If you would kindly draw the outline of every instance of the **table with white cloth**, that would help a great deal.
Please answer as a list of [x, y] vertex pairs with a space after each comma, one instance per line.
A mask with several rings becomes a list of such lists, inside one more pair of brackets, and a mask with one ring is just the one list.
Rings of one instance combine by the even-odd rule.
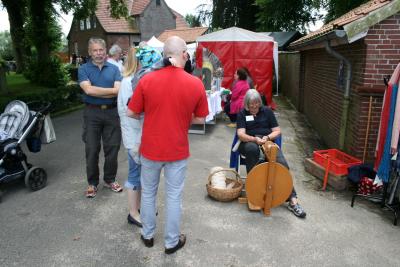
[[205, 130], [206, 124], [215, 124], [216, 122], [216, 115], [222, 112], [221, 101], [221, 91], [207, 91], [207, 97], [208, 107], [209, 113], [205, 120], [205, 123], [200, 125], [199, 124], [195, 125], [192, 125], [190, 129], [189, 128], [189, 133], [201, 134], [205, 134]]

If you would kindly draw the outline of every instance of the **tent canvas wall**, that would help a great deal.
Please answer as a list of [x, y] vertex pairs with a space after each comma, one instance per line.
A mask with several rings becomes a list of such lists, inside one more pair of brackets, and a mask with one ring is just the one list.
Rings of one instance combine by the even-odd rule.
[[160, 41], [154, 36], [148, 41], [147, 40], [147, 45], [149, 45], [149, 46], [154, 48], [161, 52], [162, 52], [164, 47], [164, 43]]
[[[230, 28], [204, 35], [197, 38], [198, 46], [196, 52], [196, 60], [197, 66], [201, 68], [203, 64], [202, 60], [203, 56], [203, 48], [207, 49], [217, 56], [221, 62], [224, 70], [224, 76], [222, 82], [222, 86], [226, 88], [230, 87], [233, 81], [234, 72], [240, 67], [248, 67], [258, 91], [266, 97], [268, 105], [273, 105], [272, 98], [273, 65], [274, 59], [274, 41], [272, 37], [235, 27]], [[277, 50], [277, 45], [275, 49]]]

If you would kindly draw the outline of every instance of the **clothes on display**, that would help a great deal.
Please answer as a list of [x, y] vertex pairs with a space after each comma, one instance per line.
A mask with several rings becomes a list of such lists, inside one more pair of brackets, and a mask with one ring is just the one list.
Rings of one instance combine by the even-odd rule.
[[356, 197], [363, 197], [371, 201], [380, 203], [382, 208], [393, 212], [394, 218], [393, 224], [397, 225], [398, 218], [400, 213], [400, 198], [399, 194], [400, 190], [400, 159], [399, 155], [395, 156], [391, 154], [394, 149], [399, 150], [400, 146], [399, 142], [400, 126], [400, 94], [399, 90], [400, 64], [398, 64], [387, 85], [383, 102], [376, 148], [376, 158], [374, 164], [374, 168], [377, 172], [374, 183], [367, 177], [361, 178], [358, 192], [353, 195], [351, 205], [353, 208]]
[[[377, 172], [378, 178], [384, 182], [388, 182], [390, 173], [389, 174], [390, 168], [391, 148], [397, 148], [398, 144], [398, 138], [400, 126], [399, 122], [400, 116], [400, 101], [396, 101], [400, 96], [398, 92], [398, 86], [400, 74], [400, 63], [396, 68], [390, 79], [387, 90], [385, 92], [382, 110], [376, 150], [376, 158], [374, 168]], [[397, 137], [392, 138], [392, 135], [397, 135]]]
[[214, 120], [215, 116], [222, 111], [221, 102], [221, 93], [218, 91], [213, 92], [207, 93], [207, 98], [209, 113], [207, 117], [206, 118], [206, 122], [210, 122], [210, 121]]

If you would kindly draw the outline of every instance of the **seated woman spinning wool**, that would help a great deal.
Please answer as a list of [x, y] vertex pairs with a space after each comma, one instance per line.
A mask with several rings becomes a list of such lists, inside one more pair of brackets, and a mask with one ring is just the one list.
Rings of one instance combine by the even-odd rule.
[[[247, 91], [244, 100], [244, 108], [237, 114], [237, 135], [241, 142], [239, 146], [239, 153], [246, 157], [246, 169], [248, 174], [251, 169], [259, 163], [260, 150], [259, 146], [268, 141], [272, 141], [279, 137], [281, 133], [281, 131], [274, 114], [272, 110], [265, 106], [263, 106], [260, 94], [254, 88]], [[306, 217], [306, 213], [297, 200], [297, 195], [294, 187], [287, 201], [289, 202], [288, 209], [294, 213], [297, 217], [304, 218]], [[278, 151], [278, 152], [276, 161], [289, 169], [289, 167], [285, 159], [281, 150]]]

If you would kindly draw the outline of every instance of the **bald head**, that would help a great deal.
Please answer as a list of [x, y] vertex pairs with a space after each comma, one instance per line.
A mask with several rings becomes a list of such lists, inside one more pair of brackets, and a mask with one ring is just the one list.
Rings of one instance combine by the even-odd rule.
[[172, 36], [167, 39], [164, 44], [164, 55], [167, 57], [171, 57], [177, 60], [178, 62], [177, 66], [178, 64], [181, 68], [185, 65], [187, 58], [187, 48], [186, 44], [184, 40], [177, 36]]

